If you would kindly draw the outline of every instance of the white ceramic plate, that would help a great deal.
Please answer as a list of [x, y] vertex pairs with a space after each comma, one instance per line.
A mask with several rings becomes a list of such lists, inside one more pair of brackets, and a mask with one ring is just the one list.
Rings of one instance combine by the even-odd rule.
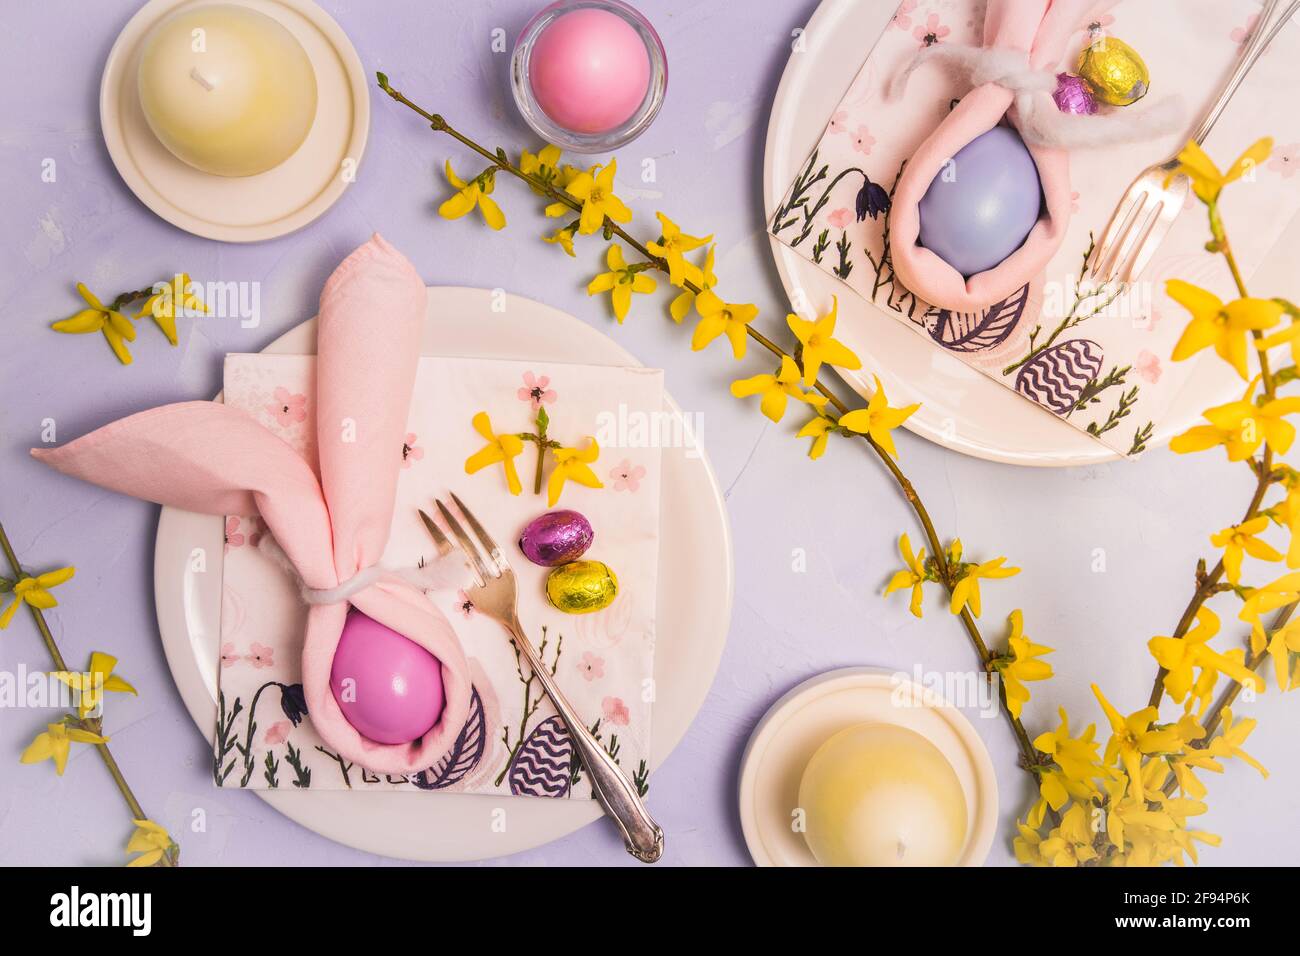
[[232, 0], [276, 19], [299, 40], [315, 68], [318, 90], [317, 114], [306, 140], [290, 158], [272, 170], [250, 177], [220, 177], [201, 172], [176, 158], [154, 136], [143, 115], [136, 87], [141, 41], [155, 23], [181, 8], [201, 5], [208, 0], [150, 0], [129, 20], [109, 54], [101, 82], [100, 99], [101, 126], [109, 154], [126, 184], [149, 209], [179, 228], [205, 238], [233, 242], [265, 241], [294, 231], [317, 219], [341, 197], [355, 177], [365, 148], [369, 126], [369, 91], [365, 73], [353, 46], [338, 24], [311, 0]]
[[[650, 762], [658, 768], [682, 738], [704, 701], [721, 657], [730, 620], [733, 572], [729, 527], [722, 495], [710, 465], [697, 449], [663, 448], [662, 522], [655, 665], [656, 698]], [[510, 800], [507, 832], [494, 832], [491, 815], [502, 803], [501, 796], [472, 794], [276, 790], [255, 793], [302, 826], [342, 843], [382, 855], [427, 861], [475, 860], [517, 852], [563, 837], [603, 815], [595, 800]], [[222, 554], [223, 521], [219, 518], [163, 508], [155, 545], [155, 591], [159, 626], [168, 663], [190, 715], [210, 741], [215, 727], [221, 596], [221, 575], [193, 572], [189, 556], [197, 546], [209, 554]], [[493, 292], [462, 288], [431, 288], [421, 354], [632, 366], [642, 364], [604, 335], [563, 312], [525, 298], [508, 295], [504, 310], [493, 309]], [[315, 319], [300, 324], [267, 347], [269, 353], [314, 354], [316, 344]], [[666, 410], [680, 416], [678, 405], [666, 397]], [[717, 596], [704, 602], [693, 595]]]
[[[876, 668], [857, 667], [828, 671], [797, 686], [773, 705], [756, 727], [742, 759], [739, 798], [742, 830], [752, 857], [758, 866], [817, 866], [802, 834], [793, 830], [791, 813], [798, 805], [798, 791], [802, 774], [815, 750], [832, 735], [855, 724], [871, 722], [897, 724], [922, 734], [942, 752], [953, 768], [965, 792], [970, 829], [959, 865], [980, 867], [988, 856], [997, 826], [998, 791], [992, 762], [981, 739], [962, 712], [944, 702], [930, 699], [917, 683]], [[917, 706], [899, 706], [894, 695], [901, 689]]]
[[[904, 424], [915, 433], [959, 452], [1010, 464], [1052, 466], [1092, 464], [1121, 458], [1117, 453], [927, 342], [897, 320], [776, 239], [769, 237], [782, 281], [791, 300], [829, 305], [832, 295], [839, 295], [840, 335], [864, 361], [860, 372], [841, 372], [852, 388], [865, 397], [874, 389], [872, 374], [878, 374], [893, 404], [921, 402], [923, 407]], [[823, 131], [825, 125], [897, 8], [893, 1], [823, 0], [803, 31], [804, 51], [792, 53], [784, 72], [769, 120], [764, 172], [765, 205], [768, 222]], [[1225, 363], [1201, 360], [1155, 434], [1150, 447], [1159, 447], [1198, 420], [1202, 409], [1239, 398], [1241, 384]], [[1300, 218], [1292, 222], [1252, 280], [1252, 285], [1278, 295], [1293, 295], [1300, 287], [1300, 275], [1288, 261], [1300, 246]]]

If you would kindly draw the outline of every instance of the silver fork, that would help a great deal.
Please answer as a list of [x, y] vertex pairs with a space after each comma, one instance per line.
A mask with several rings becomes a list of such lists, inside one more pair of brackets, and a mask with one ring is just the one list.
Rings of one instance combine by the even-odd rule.
[[[1127, 283], [1144, 270], [1183, 209], [1190, 191], [1190, 181], [1184, 174], [1175, 174], [1179, 162], [1176, 156], [1147, 168], [1138, 175], [1118, 204], [1092, 256], [1089, 278], [1101, 284], [1117, 281]], [[1300, 0], [1294, 0], [1270, 30], [1269, 25], [1281, 0], [1267, 0], [1255, 28], [1233, 72], [1220, 93], [1189, 138], [1199, 145], [1203, 144], [1237, 90], [1267, 47], [1300, 7]]]
[[[593, 736], [564, 694], [524, 633], [517, 614], [517, 589], [515, 576], [505, 555], [473, 514], [454, 493], [451, 499], [472, 530], [477, 542], [468, 534], [452, 512], [441, 500], [434, 500], [439, 512], [467, 559], [476, 584], [473, 595], [474, 608], [504, 626], [541, 683], [568, 729], [573, 745], [587, 772], [596, 798], [619, 826], [629, 853], [643, 862], [652, 863], [661, 858], [664, 844], [663, 832], [650, 816], [638, 793], [611, 757]], [[448, 555], [454, 546], [426, 512], [420, 509], [419, 514], [440, 555]]]

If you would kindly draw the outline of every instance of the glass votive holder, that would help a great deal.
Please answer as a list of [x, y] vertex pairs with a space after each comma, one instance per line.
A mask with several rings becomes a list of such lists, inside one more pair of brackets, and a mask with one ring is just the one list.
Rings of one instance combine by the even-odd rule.
[[577, 153], [608, 152], [635, 139], [652, 123], [664, 100], [667, 83], [667, 60], [662, 42], [651, 24], [638, 10], [620, 0], [559, 0], [542, 9], [521, 31], [512, 55], [511, 83], [516, 104], [528, 125], [546, 141]]

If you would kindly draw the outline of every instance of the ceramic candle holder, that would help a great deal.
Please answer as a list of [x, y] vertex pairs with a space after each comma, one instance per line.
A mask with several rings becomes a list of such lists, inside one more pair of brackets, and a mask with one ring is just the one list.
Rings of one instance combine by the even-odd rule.
[[513, 52], [511, 79], [515, 100], [525, 120], [540, 137], [573, 152], [593, 153], [610, 151], [634, 139], [650, 125], [662, 104], [667, 86], [667, 64], [664, 48], [654, 28], [637, 10], [620, 0], [559, 0], [540, 11], [523, 29]]

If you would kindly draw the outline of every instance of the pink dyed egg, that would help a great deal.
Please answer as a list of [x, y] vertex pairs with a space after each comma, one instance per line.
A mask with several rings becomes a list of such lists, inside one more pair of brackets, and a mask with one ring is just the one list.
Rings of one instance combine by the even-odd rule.
[[440, 716], [445, 703], [440, 661], [420, 645], [353, 608], [348, 613], [333, 661], [331, 676], [331, 689], [345, 718], [364, 737], [381, 744], [401, 744], [416, 740], [432, 728]]
[[529, 80], [538, 105], [557, 125], [579, 133], [596, 134], [613, 130], [631, 118], [642, 104], [650, 85], [651, 62], [644, 40], [627, 21], [606, 9], [582, 8], [563, 14], [546, 26], [535, 42], [529, 60]]

